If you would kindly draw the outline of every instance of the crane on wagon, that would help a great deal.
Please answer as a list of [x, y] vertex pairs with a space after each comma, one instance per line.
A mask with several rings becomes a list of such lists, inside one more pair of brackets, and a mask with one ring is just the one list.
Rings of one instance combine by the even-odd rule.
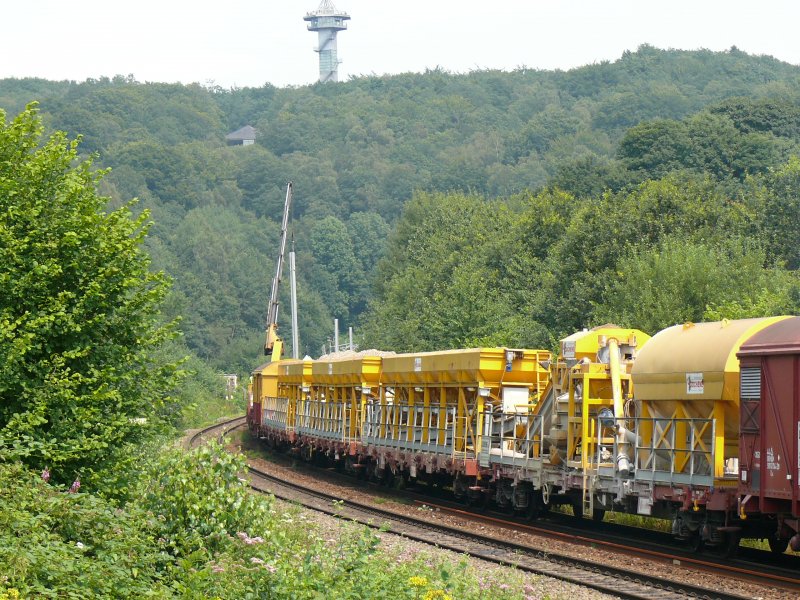
[[[279, 287], [283, 274], [283, 266], [287, 240], [288, 224], [292, 200], [293, 183], [289, 182], [287, 186], [281, 229], [279, 251], [275, 275], [272, 280], [271, 290], [266, 322], [266, 337], [264, 349], [264, 354], [270, 356], [272, 361], [280, 360], [283, 350], [283, 340], [278, 334]], [[294, 355], [298, 353], [297, 332], [297, 322], [296, 299], [294, 271], [294, 252], [292, 251], [290, 258], [290, 265], [292, 284], [292, 315], [293, 345]]]

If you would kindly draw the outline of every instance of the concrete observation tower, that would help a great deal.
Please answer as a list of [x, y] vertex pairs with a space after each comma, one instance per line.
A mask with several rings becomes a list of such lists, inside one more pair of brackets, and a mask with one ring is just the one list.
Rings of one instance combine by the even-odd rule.
[[348, 28], [346, 22], [351, 17], [345, 12], [337, 10], [331, 0], [322, 0], [317, 10], [306, 14], [303, 20], [308, 21], [307, 30], [318, 32], [318, 47], [314, 50], [319, 53], [319, 82], [338, 82], [338, 65], [341, 61], [337, 57], [337, 32]]

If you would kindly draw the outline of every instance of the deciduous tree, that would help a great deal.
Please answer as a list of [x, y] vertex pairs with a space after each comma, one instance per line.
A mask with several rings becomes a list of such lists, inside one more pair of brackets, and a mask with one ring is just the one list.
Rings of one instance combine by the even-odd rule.
[[178, 366], [158, 357], [158, 348], [173, 335], [174, 325], [161, 323], [159, 308], [169, 286], [164, 274], [149, 271], [149, 259], [141, 246], [149, 228], [147, 211], [133, 219], [129, 205], [106, 213], [107, 199], [98, 195], [96, 186], [104, 172], [93, 170], [91, 160], [78, 161], [78, 142], [59, 132], [46, 139], [34, 105], [9, 122], [0, 114], [0, 458], [19, 459], [34, 467], [49, 466], [55, 480], [68, 481], [77, 476], [90, 480], [130, 457], [130, 449], [157, 430], [170, 403], [169, 392], [177, 384]]

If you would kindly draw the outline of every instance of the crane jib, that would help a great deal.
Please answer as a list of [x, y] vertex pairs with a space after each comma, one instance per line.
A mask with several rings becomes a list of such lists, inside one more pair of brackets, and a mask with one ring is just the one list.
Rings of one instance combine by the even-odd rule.
[[281, 229], [279, 253], [277, 261], [276, 272], [272, 282], [267, 318], [267, 331], [277, 325], [278, 310], [279, 302], [279, 285], [282, 278], [283, 267], [287, 236], [289, 215], [292, 199], [292, 182], [288, 182], [287, 187]]

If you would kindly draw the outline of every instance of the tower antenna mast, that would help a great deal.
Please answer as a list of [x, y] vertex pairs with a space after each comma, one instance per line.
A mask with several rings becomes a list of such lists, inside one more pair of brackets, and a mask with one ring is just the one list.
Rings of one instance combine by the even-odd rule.
[[348, 29], [346, 21], [351, 19], [346, 12], [337, 10], [331, 0], [322, 0], [317, 10], [306, 14], [304, 20], [308, 22], [307, 30], [318, 32], [318, 45], [314, 50], [319, 53], [319, 82], [338, 82], [338, 66], [340, 62], [337, 53], [337, 32]]

